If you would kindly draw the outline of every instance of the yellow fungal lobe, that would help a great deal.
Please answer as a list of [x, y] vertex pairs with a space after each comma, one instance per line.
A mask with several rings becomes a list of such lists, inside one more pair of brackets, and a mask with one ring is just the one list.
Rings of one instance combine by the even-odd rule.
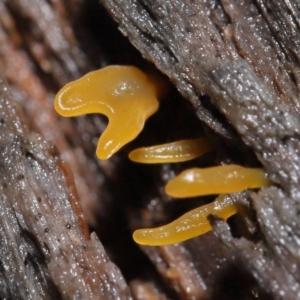
[[207, 218], [210, 214], [215, 215], [225, 220], [236, 213], [236, 207], [229, 195], [220, 195], [211, 203], [197, 208], [185, 214], [176, 220], [166, 225], [151, 229], [140, 229], [135, 231], [133, 235], [135, 242], [142, 245], [159, 246], [177, 243], [184, 241], [203, 234], [213, 229], [212, 228]]
[[108, 126], [99, 139], [96, 152], [99, 159], [106, 159], [116, 152], [127, 143], [134, 139], [142, 130], [147, 119], [158, 110], [159, 104], [157, 97], [158, 92], [156, 87], [152, 82], [142, 71], [135, 67], [131, 66], [109, 66], [99, 70], [89, 73], [81, 78], [65, 85], [58, 93], [55, 98], [54, 106], [57, 112], [62, 116], [69, 117], [92, 113], [100, 113], [106, 115], [109, 120]]
[[141, 148], [133, 150], [129, 153], [129, 157], [132, 161], [142, 163], [152, 164], [157, 163], [171, 163], [182, 162], [194, 159], [209, 151], [213, 150], [213, 146], [207, 139], [202, 137], [202, 138], [182, 140], [170, 143], [148, 147]]
[[269, 180], [267, 179], [263, 169], [255, 168], [247, 168], [236, 165], [223, 165], [225, 166], [220, 166], [202, 169], [198, 168], [194, 168], [186, 170], [168, 182], [165, 188], [166, 195], [176, 198], [182, 198], [199, 196], [217, 194], [240, 192], [248, 188], [260, 188], [264, 186], [269, 186], [270, 184]]

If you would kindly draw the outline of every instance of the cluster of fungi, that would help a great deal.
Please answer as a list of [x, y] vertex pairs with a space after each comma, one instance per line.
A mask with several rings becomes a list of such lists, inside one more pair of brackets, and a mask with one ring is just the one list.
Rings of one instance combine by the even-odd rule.
[[[96, 153], [99, 159], [107, 159], [125, 145], [137, 137], [144, 127], [146, 120], [159, 109], [159, 100], [161, 93], [159, 85], [151, 78], [134, 66], [109, 66], [97, 71], [92, 72], [77, 80], [67, 84], [57, 94], [55, 100], [55, 109], [61, 116], [70, 117], [93, 113], [100, 113], [106, 115], [109, 120], [109, 124], [101, 136], [98, 143]], [[192, 168], [184, 171], [168, 182], [164, 189], [167, 195], [174, 198], [185, 198], [199, 196], [221, 194], [211, 203], [197, 208], [185, 214], [176, 220], [166, 225], [155, 228], [136, 230], [133, 235], [134, 240], [139, 244], [155, 246], [178, 243], [205, 233], [212, 229], [207, 217], [212, 214], [226, 220], [237, 212], [235, 203], [224, 196], [226, 194], [242, 191], [248, 188], [259, 188], [271, 185], [263, 169], [257, 168], [247, 168], [237, 165], [223, 165], [207, 168]], [[194, 159], [215, 148], [204, 136], [196, 139], [189, 139], [177, 141], [171, 143], [136, 149], [129, 153], [129, 158], [134, 162], [147, 164], [158, 163], [175, 163]]]

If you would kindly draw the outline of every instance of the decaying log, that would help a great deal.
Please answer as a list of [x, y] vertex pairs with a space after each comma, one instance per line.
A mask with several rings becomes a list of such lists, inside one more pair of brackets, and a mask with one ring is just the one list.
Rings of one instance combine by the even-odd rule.
[[[0, 167], [1, 210], [0, 227], [1, 253], [0, 258], [1, 272], [0, 299], [131, 299], [130, 291], [120, 271], [110, 260], [95, 233], [90, 234], [79, 201], [72, 174], [66, 164], [62, 162], [54, 145], [29, 129], [28, 122], [47, 137], [56, 141], [61, 151], [69, 149], [61, 135], [55, 129], [52, 104], [47, 110], [47, 101], [54, 101], [32, 68], [28, 54], [19, 44], [23, 37], [17, 29], [17, 25], [7, 7], [1, 2], [1, 59], [6, 76], [25, 94], [13, 90], [15, 98], [19, 98], [21, 103], [26, 110], [27, 117], [35, 116], [34, 120], [25, 118], [19, 106], [10, 94], [10, 88], [4, 78], [2, 70], [0, 76], [1, 128]], [[45, 33], [51, 46], [60, 56], [66, 65], [66, 73], [71, 72], [73, 77], [64, 77], [58, 65], [47, 57], [47, 46], [42, 44], [38, 45], [32, 40], [30, 45], [35, 48], [41, 67], [50, 72], [61, 81], [65, 81], [78, 75], [82, 60], [74, 47], [70, 50], [73, 57], [69, 54], [65, 36], [60, 35], [61, 26], [53, 21], [59, 19], [48, 3], [17, 1], [11, 1], [9, 9], [25, 18], [40, 18], [43, 12], [48, 18], [43, 19], [44, 26], [40, 26]], [[16, 5], [24, 5], [23, 11]], [[52, 25], [47, 28], [47, 22]], [[28, 15], [24, 11], [32, 13]]]
[[0, 255], [1, 275], [0, 295], [2, 299], [117, 299], [130, 299], [130, 294], [125, 281], [118, 268], [110, 261], [97, 237], [94, 233], [90, 236], [78, 199], [72, 176], [67, 168], [59, 158], [53, 144], [47, 142], [38, 135], [29, 131], [21, 112], [12, 99], [7, 85], [1, 72], [0, 87], [0, 106], [1, 134], [0, 161], [1, 171], [0, 175], [1, 203], [0, 233], [1, 247]]
[[[252, 148], [275, 186], [252, 195], [252, 201], [258, 221], [261, 238], [254, 243], [243, 238], [234, 239], [223, 222], [217, 222], [216, 232], [229, 258], [236, 258], [258, 282], [260, 287], [276, 299], [300, 299], [299, 262], [299, 223], [300, 180], [299, 157], [300, 153], [299, 132], [300, 128], [299, 107], [300, 36], [299, 1], [246, 0], [190, 1], [103, 0], [102, 2], [119, 24], [119, 28], [131, 41], [141, 53], [171, 79], [183, 96], [190, 100], [194, 106], [200, 119], [221, 135], [230, 137], [237, 147], [236, 139], [229, 129], [234, 129], [248, 146]], [[214, 118], [214, 107], [227, 119], [227, 125]]]
[[[1, 249], [0, 286], [1, 298], [14, 299], [99, 299], [130, 299], [129, 285], [134, 299], [300, 299], [299, 274], [299, 89], [299, 1], [251, 0], [211, 0], [207, 1], [147, 0], [95, 0], [85, 1], [11, 0], [0, 4], [0, 58], [9, 86], [1, 79], [0, 160], [1, 215], [0, 220]], [[162, 101], [160, 111], [152, 118], [139, 138], [106, 162], [97, 160], [93, 152], [97, 140], [107, 122], [97, 115], [72, 120], [59, 118], [53, 110], [53, 94], [66, 82], [77, 78], [90, 70], [113, 63], [133, 64], [149, 70], [149, 66], [118, 32], [102, 5], [117, 22], [121, 31], [144, 56], [169, 77], [186, 101], [174, 91]], [[162, 247], [138, 247], [132, 242], [131, 235], [133, 229], [166, 223], [192, 207], [211, 201], [210, 197], [177, 203], [165, 196], [163, 187], [167, 180], [181, 170], [195, 164], [202, 167], [222, 162], [233, 162], [253, 166], [258, 164], [256, 156], [275, 185], [257, 192], [247, 192], [231, 195], [239, 205], [239, 214], [227, 223], [211, 217], [215, 231], [181, 244]], [[130, 163], [127, 158], [128, 151], [139, 146], [198, 136], [204, 132], [217, 144], [216, 153], [182, 165], [140, 166]], [[95, 234], [89, 235], [85, 219], [93, 226], [106, 250], [102, 246]], [[110, 261], [106, 251], [124, 274], [126, 282], [117, 267]], [[13, 100], [19, 102], [25, 113], [25, 117]], [[84, 219], [78, 200], [83, 207]]]

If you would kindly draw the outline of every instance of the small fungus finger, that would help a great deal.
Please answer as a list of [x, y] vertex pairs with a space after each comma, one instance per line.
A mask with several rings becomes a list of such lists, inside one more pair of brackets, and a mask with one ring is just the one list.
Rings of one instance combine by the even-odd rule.
[[202, 137], [202, 138], [182, 140], [170, 143], [148, 147], [141, 148], [133, 150], [129, 153], [129, 157], [132, 161], [142, 163], [152, 164], [157, 163], [171, 163], [182, 162], [194, 159], [209, 151], [213, 150], [213, 146], [207, 139]]
[[160, 227], [149, 229], [141, 229], [134, 231], [133, 238], [135, 242], [142, 245], [159, 246], [182, 242], [200, 235], [201, 235], [213, 229], [207, 219], [207, 217], [212, 214], [226, 220], [237, 212], [236, 206], [228, 195], [220, 195], [211, 203], [197, 208], [185, 214], [176, 220], [166, 225]]
[[101, 159], [106, 159], [116, 152], [127, 143], [134, 139], [140, 133], [144, 126], [146, 120], [157, 111], [159, 104], [157, 97], [158, 92], [156, 87], [146, 75], [142, 71], [135, 67], [131, 66], [109, 66], [102, 69], [90, 73], [75, 81], [69, 83], [62, 88], [56, 96], [54, 105], [57, 112], [62, 116], [69, 117], [92, 113], [100, 113], [106, 115], [109, 120], [109, 124], [99, 140], [97, 148], [97, 156]]
[[255, 168], [247, 168], [236, 165], [223, 165], [225, 166], [220, 166], [202, 169], [198, 168], [194, 168], [186, 170], [168, 182], [165, 188], [166, 195], [176, 198], [183, 198], [207, 195], [230, 193], [243, 191], [248, 188], [260, 188], [264, 186], [269, 186], [270, 184], [263, 169]]

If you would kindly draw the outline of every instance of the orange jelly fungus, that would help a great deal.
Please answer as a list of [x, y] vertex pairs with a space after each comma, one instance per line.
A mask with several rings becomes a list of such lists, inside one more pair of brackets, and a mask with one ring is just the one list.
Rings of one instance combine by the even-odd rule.
[[270, 184], [263, 169], [255, 168], [247, 168], [237, 165], [223, 165], [225, 166], [220, 166], [202, 169], [198, 168], [194, 168], [186, 170], [168, 182], [165, 188], [166, 195], [176, 198], [182, 198], [199, 196], [217, 194], [240, 192], [248, 188], [259, 188], [265, 186], [269, 186]]
[[182, 242], [210, 231], [212, 228], [207, 218], [210, 214], [215, 215], [225, 220], [237, 212], [236, 208], [230, 196], [226, 195], [220, 195], [211, 203], [197, 208], [185, 214], [176, 220], [166, 225], [160, 227], [149, 229], [140, 229], [135, 231], [133, 235], [135, 242], [142, 245], [159, 246]]
[[202, 138], [182, 140], [170, 143], [148, 147], [141, 148], [133, 150], [129, 153], [129, 157], [132, 161], [136, 162], [149, 164], [160, 163], [171, 163], [182, 162], [194, 159], [209, 151], [213, 150], [213, 146], [206, 138], [202, 137]]
[[[109, 124], [99, 139], [96, 153], [99, 159], [107, 159], [127, 143], [134, 139], [141, 132], [148, 117], [155, 113], [159, 107], [158, 96], [164, 92], [164, 87], [155, 78], [151, 79], [136, 67], [128, 66], [110, 66], [100, 70], [92, 72], [79, 79], [64, 86], [56, 95], [54, 105], [57, 112], [62, 116], [69, 117], [92, 113], [100, 113], [106, 115], [109, 120]], [[186, 170], [167, 183], [165, 190], [168, 195], [175, 198], [183, 198], [213, 194], [221, 194], [238, 192], [248, 188], [258, 188], [271, 185], [262, 169], [250, 169], [235, 165], [227, 165], [203, 169], [197, 168]], [[156, 246], [177, 243], [203, 234], [212, 229], [207, 219], [208, 215], [213, 214], [225, 220], [236, 213], [236, 208], [229, 195], [221, 195], [211, 203], [195, 209], [185, 214], [178, 219], [167, 225], [152, 229], [141, 229], [134, 232], [133, 238], [139, 244]], [[130, 159], [137, 162], [148, 163], [183, 162], [197, 157], [208, 151], [213, 150], [213, 147], [204, 137], [192, 140], [184, 140], [167, 144], [133, 150], [129, 155]]]
[[106, 159], [116, 152], [127, 143], [134, 139], [143, 130], [146, 119], [156, 112], [159, 106], [157, 88], [147, 76], [142, 71], [135, 67], [131, 66], [109, 66], [102, 69], [90, 73], [75, 81], [68, 83], [60, 90], [56, 96], [54, 105], [57, 112], [62, 116], [69, 117], [92, 113], [100, 113], [105, 115], [109, 118], [109, 123], [106, 129], [101, 136], [98, 142], [96, 153], [99, 159]]

